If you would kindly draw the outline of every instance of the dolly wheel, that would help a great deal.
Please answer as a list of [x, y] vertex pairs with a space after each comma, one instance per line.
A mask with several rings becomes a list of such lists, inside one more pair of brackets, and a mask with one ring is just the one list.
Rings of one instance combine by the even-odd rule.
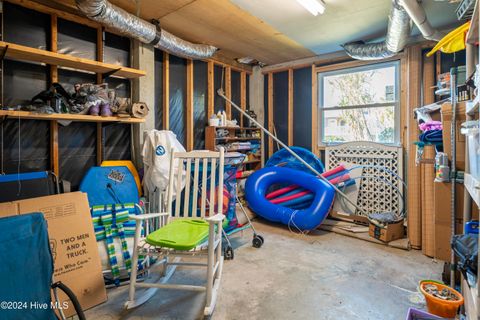
[[264, 239], [263, 236], [259, 235], [256, 235], [256, 237], [258, 237], [261, 241], [263, 246], [264, 243]]
[[231, 246], [227, 246], [226, 248], [225, 246], [224, 253], [224, 259], [227, 260], [233, 260], [234, 258], [234, 251], [232, 247]]
[[262, 238], [257, 235], [255, 235], [252, 241], [252, 246], [256, 248], [260, 248], [263, 244]]

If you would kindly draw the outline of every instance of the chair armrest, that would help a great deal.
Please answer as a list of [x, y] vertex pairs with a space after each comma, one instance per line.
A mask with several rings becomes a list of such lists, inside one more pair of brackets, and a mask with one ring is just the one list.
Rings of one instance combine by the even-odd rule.
[[216, 215], [206, 218], [205, 220], [210, 223], [215, 223], [222, 222], [225, 218], [226, 217], [222, 214], [216, 214]]
[[140, 221], [148, 219], [160, 217], [169, 215], [169, 213], [165, 212], [161, 212], [163, 213], [154, 213], [135, 215], [131, 215], [128, 217], [134, 220], [139, 221]]

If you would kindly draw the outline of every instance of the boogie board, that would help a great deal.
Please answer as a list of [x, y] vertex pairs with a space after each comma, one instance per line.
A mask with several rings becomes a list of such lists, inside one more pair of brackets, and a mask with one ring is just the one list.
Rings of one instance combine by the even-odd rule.
[[137, 185], [134, 177], [127, 166], [113, 166], [111, 167], [91, 167], [84, 177], [80, 185], [80, 191], [87, 193], [90, 206], [120, 203], [139, 203], [139, 195]]

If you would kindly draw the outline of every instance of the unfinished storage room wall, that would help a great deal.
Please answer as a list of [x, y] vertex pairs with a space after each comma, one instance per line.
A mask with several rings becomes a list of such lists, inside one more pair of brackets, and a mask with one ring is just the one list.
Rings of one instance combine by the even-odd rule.
[[[264, 78], [264, 93], [265, 123], [270, 132], [276, 132], [277, 136], [286, 144], [304, 147], [315, 153], [319, 152], [315, 145], [316, 137], [312, 128], [313, 128], [316, 122], [316, 112], [314, 107], [316, 92], [315, 86], [316, 78], [312, 77], [315, 66], [306, 66], [302, 65], [294, 68], [275, 70], [265, 73]], [[268, 137], [266, 147], [266, 157], [270, 156], [279, 149], [276, 143]]]
[[194, 61], [193, 72], [193, 94], [194, 114], [193, 118], [194, 124], [194, 149], [205, 149], [205, 129], [208, 119], [207, 120], [208, 90], [207, 86], [208, 78], [208, 67], [207, 62], [201, 61]]
[[222, 110], [226, 112], [229, 119], [237, 119], [238, 125], [243, 125], [243, 120], [238, 111], [217, 94], [217, 90], [223, 87], [226, 96], [243, 109], [247, 109], [248, 84], [251, 68], [238, 65], [232, 65], [217, 61], [210, 60], [206, 61], [185, 59], [177, 57], [155, 49], [155, 128], [159, 130], [171, 130], [177, 135], [177, 139], [189, 150], [205, 148], [205, 128], [208, 124], [208, 118]]
[[[51, 170], [61, 178], [71, 182], [73, 191], [77, 189], [80, 182], [88, 168], [100, 164], [102, 160], [132, 159], [131, 146], [131, 124], [80, 122], [58, 122], [54, 120], [32, 120], [8, 117], [4, 117], [1, 126], [1, 153], [2, 173], [26, 172]], [[98, 25], [83, 18], [68, 14], [58, 14], [55, 10], [31, 1], [12, 1], [4, 1], [3, 22], [3, 41], [72, 56], [101, 62], [105, 61], [120, 66], [130, 66], [130, 39], [106, 32]], [[107, 83], [110, 88], [115, 88], [119, 97], [131, 98], [131, 89], [130, 80], [113, 76], [104, 78], [100, 74], [48, 65], [11, 60], [7, 58], [3, 61], [3, 84], [2, 105], [7, 108], [29, 103], [32, 98], [55, 82], [60, 83], [68, 92], [73, 92], [73, 85], [80, 83]]]
[[[465, 64], [465, 53], [445, 54], [438, 52], [432, 57], [428, 58], [424, 55], [433, 47], [433, 43], [425, 42], [411, 45], [395, 57], [384, 61], [400, 60], [400, 85], [399, 96], [400, 105], [399, 122], [399, 142], [403, 148], [405, 157], [405, 169], [408, 186], [407, 204], [408, 234], [411, 246], [416, 249], [422, 249], [423, 241], [424, 252], [432, 255], [432, 242], [434, 238], [432, 211], [434, 207], [431, 194], [426, 195], [433, 190], [423, 190], [428, 186], [423, 182], [428, 174], [420, 168], [427, 167], [416, 162], [416, 147], [413, 143], [419, 140], [420, 131], [414, 115], [414, 109], [442, 99], [434, 95], [434, 88], [439, 74], [449, 72], [451, 67]], [[318, 89], [317, 80], [318, 72], [332, 71], [378, 63], [383, 61], [360, 61], [352, 60], [348, 57], [338, 57], [325, 60], [311, 60], [309, 64], [301, 60], [298, 64], [291, 62], [288, 67], [281, 65], [277, 68], [270, 66], [264, 69], [264, 96], [265, 124], [271, 132], [275, 128], [278, 137], [289, 144], [304, 147], [323, 157], [323, 147], [318, 145], [318, 126], [322, 116], [318, 114], [318, 103], [317, 95]], [[267, 156], [272, 154], [278, 149], [272, 139], [266, 139]]]

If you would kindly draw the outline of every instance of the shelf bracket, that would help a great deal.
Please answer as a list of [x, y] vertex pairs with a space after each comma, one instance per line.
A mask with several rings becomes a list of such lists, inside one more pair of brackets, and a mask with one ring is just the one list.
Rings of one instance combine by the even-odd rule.
[[121, 68], [117, 68], [119, 69], [115, 69], [105, 73], [102, 73], [102, 80], [103, 80], [113, 75], [117, 72], [121, 70]]
[[0, 54], [0, 61], [3, 61], [6, 55], [7, 51], [9, 47], [9, 45], [6, 45], [4, 49]]

